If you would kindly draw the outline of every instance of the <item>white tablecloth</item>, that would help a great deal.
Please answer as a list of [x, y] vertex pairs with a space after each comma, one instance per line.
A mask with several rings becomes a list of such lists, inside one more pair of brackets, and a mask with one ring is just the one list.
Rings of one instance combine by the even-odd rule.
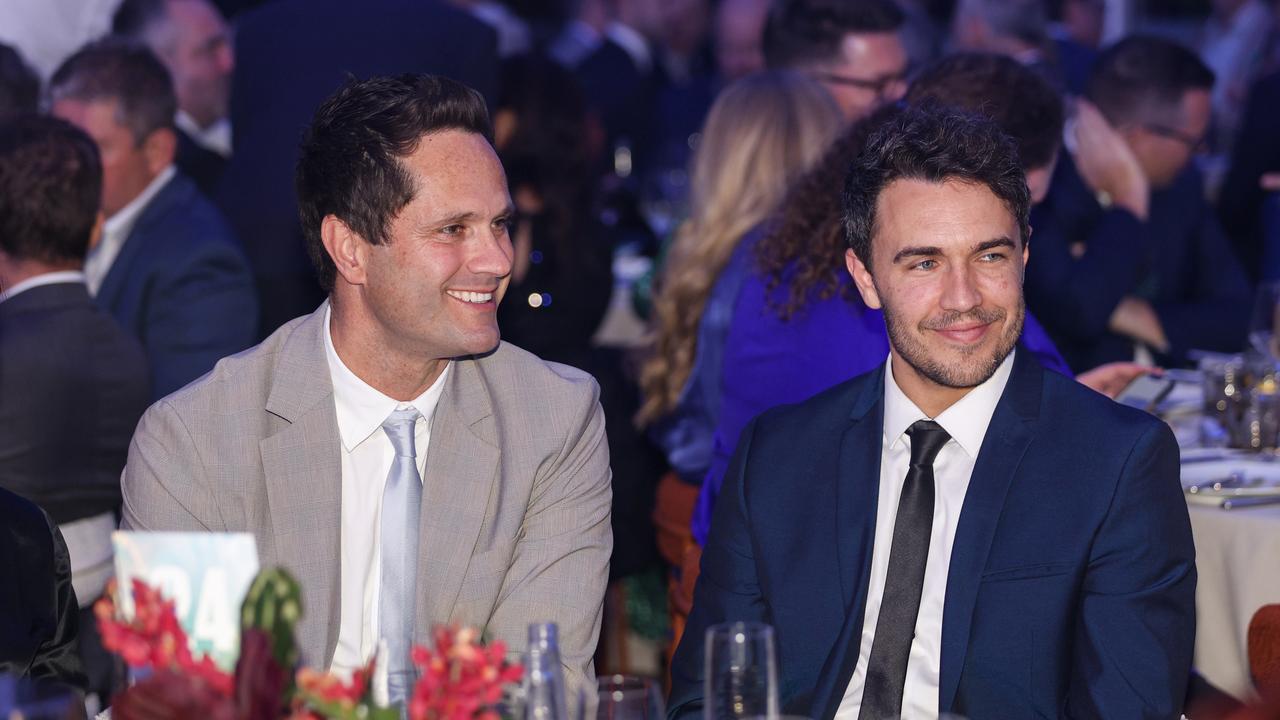
[[1190, 515], [1196, 549], [1198, 574], [1195, 667], [1211, 683], [1242, 699], [1253, 697], [1247, 657], [1247, 627], [1254, 613], [1265, 604], [1280, 603], [1280, 504], [1232, 510], [1192, 505]]

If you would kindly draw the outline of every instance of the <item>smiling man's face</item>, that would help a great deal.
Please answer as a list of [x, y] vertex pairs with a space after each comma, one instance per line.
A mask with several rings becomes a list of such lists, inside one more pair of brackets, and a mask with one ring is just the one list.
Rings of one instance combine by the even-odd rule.
[[911, 397], [913, 387], [925, 393], [948, 395], [977, 386], [990, 377], [1013, 348], [1022, 330], [1024, 311], [1022, 280], [1026, 257], [1017, 220], [1006, 204], [984, 185], [951, 179], [940, 183], [901, 178], [887, 185], [877, 199], [870, 269], [849, 250], [846, 263], [867, 306], [882, 309], [890, 339], [895, 379]]
[[414, 197], [390, 223], [388, 243], [368, 246], [361, 297], [385, 339], [413, 353], [432, 358], [449, 358], [492, 351], [499, 343], [496, 310], [510, 279], [513, 250], [507, 228], [513, 212], [503, 168], [491, 146], [480, 134], [449, 130], [424, 136], [414, 153], [401, 161], [417, 185]]

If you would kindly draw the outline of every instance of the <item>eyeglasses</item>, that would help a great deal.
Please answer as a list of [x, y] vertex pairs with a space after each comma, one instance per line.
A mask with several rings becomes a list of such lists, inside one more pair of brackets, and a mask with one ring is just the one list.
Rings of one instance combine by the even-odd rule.
[[899, 72], [874, 79], [858, 78], [830, 72], [815, 71], [808, 73], [813, 79], [823, 82], [854, 87], [873, 92], [879, 100], [885, 99], [888, 88], [897, 83], [905, 83], [910, 74], [912, 68], [908, 67]]
[[1208, 151], [1207, 139], [1203, 136], [1197, 137], [1176, 128], [1154, 123], [1144, 123], [1142, 127], [1152, 133], [1164, 137], [1177, 141], [1185, 145], [1192, 154], [1199, 154]]

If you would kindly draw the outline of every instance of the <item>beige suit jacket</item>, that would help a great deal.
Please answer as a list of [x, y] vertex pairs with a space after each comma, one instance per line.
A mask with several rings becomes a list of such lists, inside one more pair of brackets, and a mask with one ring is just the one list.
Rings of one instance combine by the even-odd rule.
[[[562, 658], [571, 695], [594, 686], [592, 659], [597, 643], [612, 540], [610, 524], [611, 486], [604, 423], [594, 379], [575, 369], [545, 361], [504, 343], [488, 356], [456, 360], [432, 422], [422, 498], [416, 641], [426, 643], [432, 627], [443, 622], [476, 627], [519, 654], [525, 648], [528, 623], [551, 620], [559, 624]], [[123, 479], [125, 529], [167, 531], [247, 531], [255, 535], [262, 567], [283, 566], [301, 581], [305, 616], [297, 633], [305, 664], [329, 667], [339, 634], [341, 469], [339, 431], [323, 341], [325, 305], [316, 312], [285, 325], [257, 347], [220, 361], [210, 374], [150, 407], [136, 429]]]

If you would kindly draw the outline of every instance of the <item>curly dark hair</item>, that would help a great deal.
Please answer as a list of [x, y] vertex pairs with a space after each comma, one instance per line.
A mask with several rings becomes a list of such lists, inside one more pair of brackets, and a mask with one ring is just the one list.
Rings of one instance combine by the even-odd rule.
[[[857, 292], [852, 284], [842, 282], [846, 241], [841, 222], [843, 210], [840, 192], [850, 167], [860, 154], [873, 129], [901, 111], [897, 106], [885, 106], [850, 126], [833, 144], [821, 160], [795, 183], [788, 192], [777, 220], [755, 249], [756, 267], [767, 277], [766, 296], [771, 307], [783, 320], [788, 320], [813, 300], [828, 300], [840, 292], [845, 299], [854, 300]], [[776, 291], [785, 284], [788, 290], [785, 302], [776, 300]]]
[[876, 205], [881, 192], [895, 180], [913, 179], [936, 183], [951, 179], [985, 185], [1003, 203], [1018, 222], [1021, 242], [1024, 247], [1029, 237], [1030, 192], [1014, 144], [995, 122], [986, 117], [931, 104], [909, 108], [876, 128], [848, 173], [843, 196], [843, 224], [848, 245], [865, 266], [871, 267], [871, 251], [876, 221]]
[[480, 134], [491, 141], [492, 134], [485, 102], [476, 91], [448, 78], [423, 74], [408, 74], [364, 80], [351, 79], [319, 107], [303, 139], [295, 174], [299, 214], [308, 249], [322, 287], [331, 292], [337, 271], [320, 238], [322, 220], [332, 213], [370, 244], [386, 243], [390, 222], [415, 197], [415, 182], [400, 159], [412, 154], [424, 136], [451, 129]]

